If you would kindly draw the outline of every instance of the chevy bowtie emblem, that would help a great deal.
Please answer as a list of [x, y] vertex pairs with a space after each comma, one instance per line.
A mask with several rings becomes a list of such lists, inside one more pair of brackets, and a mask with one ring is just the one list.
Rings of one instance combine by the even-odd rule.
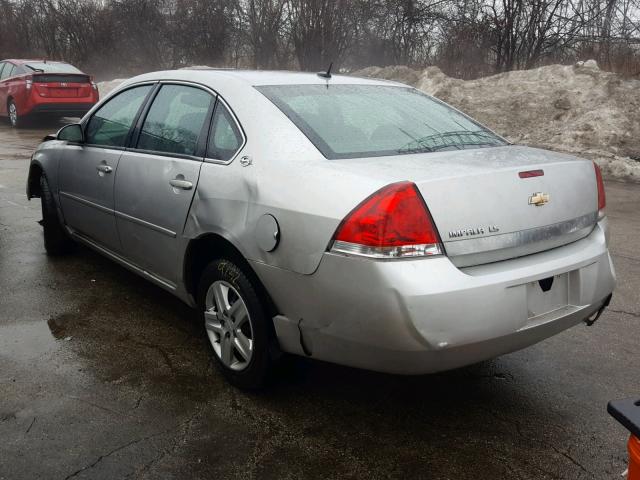
[[529, 205], [542, 206], [548, 203], [550, 199], [549, 194], [548, 194], [541, 192], [536, 192], [530, 196], [528, 201]]

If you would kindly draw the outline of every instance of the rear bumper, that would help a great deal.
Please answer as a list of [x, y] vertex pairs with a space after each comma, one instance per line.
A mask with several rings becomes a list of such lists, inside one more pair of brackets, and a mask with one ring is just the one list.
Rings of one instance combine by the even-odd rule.
[[[615, 273], [607, 248], [605, 219], [585, 238], [568, 245], [525, 257], [464, 269], [457, 268], [445, 257], [404, 261], [375, 261], [326, 253], [314, 275], [303, 276], [255, 263], [254, 267], [282, 313], [273, 321], [283, 350], [350, 366], [401, 374], [421, 374], [460, 367], [520, 349], [556, 334], [582, 321], [598, 310], [615, 287]], [[567, 275], [567, 304], [543, 315], [531, 316], [527, 284], [556, 275]]]

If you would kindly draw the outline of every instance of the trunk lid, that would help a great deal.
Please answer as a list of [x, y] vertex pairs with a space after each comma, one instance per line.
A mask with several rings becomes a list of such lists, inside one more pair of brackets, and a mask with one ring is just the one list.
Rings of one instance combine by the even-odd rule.
[[51, 98], [70, 98], [87, 97], [91, 95], [91, 81], [89, 76], [80, 74], [54, 73], [36, 73], [32, 75], [33, 80], [34, 91], [42, 97]]
[[[456, 266], [463, 267], [509, 259], [550, 249], [575, 241], [589, 234], [597, 221], [598, 214], [597, 183], [592, 162], [567, 155], [525, 147], [507, 146], [501, 147], [346, 161], [340, 160], [335, 163], [349, 162], [354, 166], [358, 164], [366, 176], [385, 177], [387, 181], [409, 180], [415, 182], [427, 204], [443, 242], [446, 253]], [[542, 169], [543, 175], [522, 178], [518, 173]]]

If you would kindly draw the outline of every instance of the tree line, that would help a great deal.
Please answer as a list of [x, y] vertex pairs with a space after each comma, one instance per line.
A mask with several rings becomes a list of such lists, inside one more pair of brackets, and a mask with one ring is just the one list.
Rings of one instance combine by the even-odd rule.
[[550, 63], [567, 63], [594, 57], [602, 68], [631, 75], [640, 75], [640, 0], [0, 0], [0, 58], [38, 57], [66, 60], [99, 77], [127, 75], [144, 71], [193, 65], [271, 69], [323, 70], [333, 61], [334, 69], [352, 70], [366, 66], [407, 65], [417, 67], [436, 64], [451, 76], [470, 78], [516, 69], [524, 69]]

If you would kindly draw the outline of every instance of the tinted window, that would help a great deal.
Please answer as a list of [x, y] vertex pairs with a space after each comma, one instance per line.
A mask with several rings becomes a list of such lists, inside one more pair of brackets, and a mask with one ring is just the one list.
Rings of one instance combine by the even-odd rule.
[[430, 97], [410, 88], [387, 86], [337, 84], [333, 85], [293, 85], [256, 87], [292, 120], [326, 157], [332, 159], [404, 154], [505, 145], [504, 141], [457, 111]]
[[151, 85], [145, 85], [127, 90], [117, 95], [101, 107], [91, 118], [87, 126], [86, 135], [86, 142], [89, 144], [111, 146], [124, 147], [128, 133], [139, 109], [152, 87]]
[[155, 98], [144, 122], [138, 143], [138, 149], [189, 155], [195, 155], [198, 141], [209, 109], [214, 99], [212, 95], [198, 88], [181, 85], [163, 85]]
[[36, 71], [52, 73], [82, 73], [80, 70], [73, 66], [65, 63], [56, 63], [34, 62], [30, 62], [24, 65], [32, 71]]
[[223, 103], [219, 102], [216, 107], [213, 121], [212, 130], [209, 141], [207, 157], [226, 161], [230, 160], [242, 144], [242, 137], [230, 113]]

